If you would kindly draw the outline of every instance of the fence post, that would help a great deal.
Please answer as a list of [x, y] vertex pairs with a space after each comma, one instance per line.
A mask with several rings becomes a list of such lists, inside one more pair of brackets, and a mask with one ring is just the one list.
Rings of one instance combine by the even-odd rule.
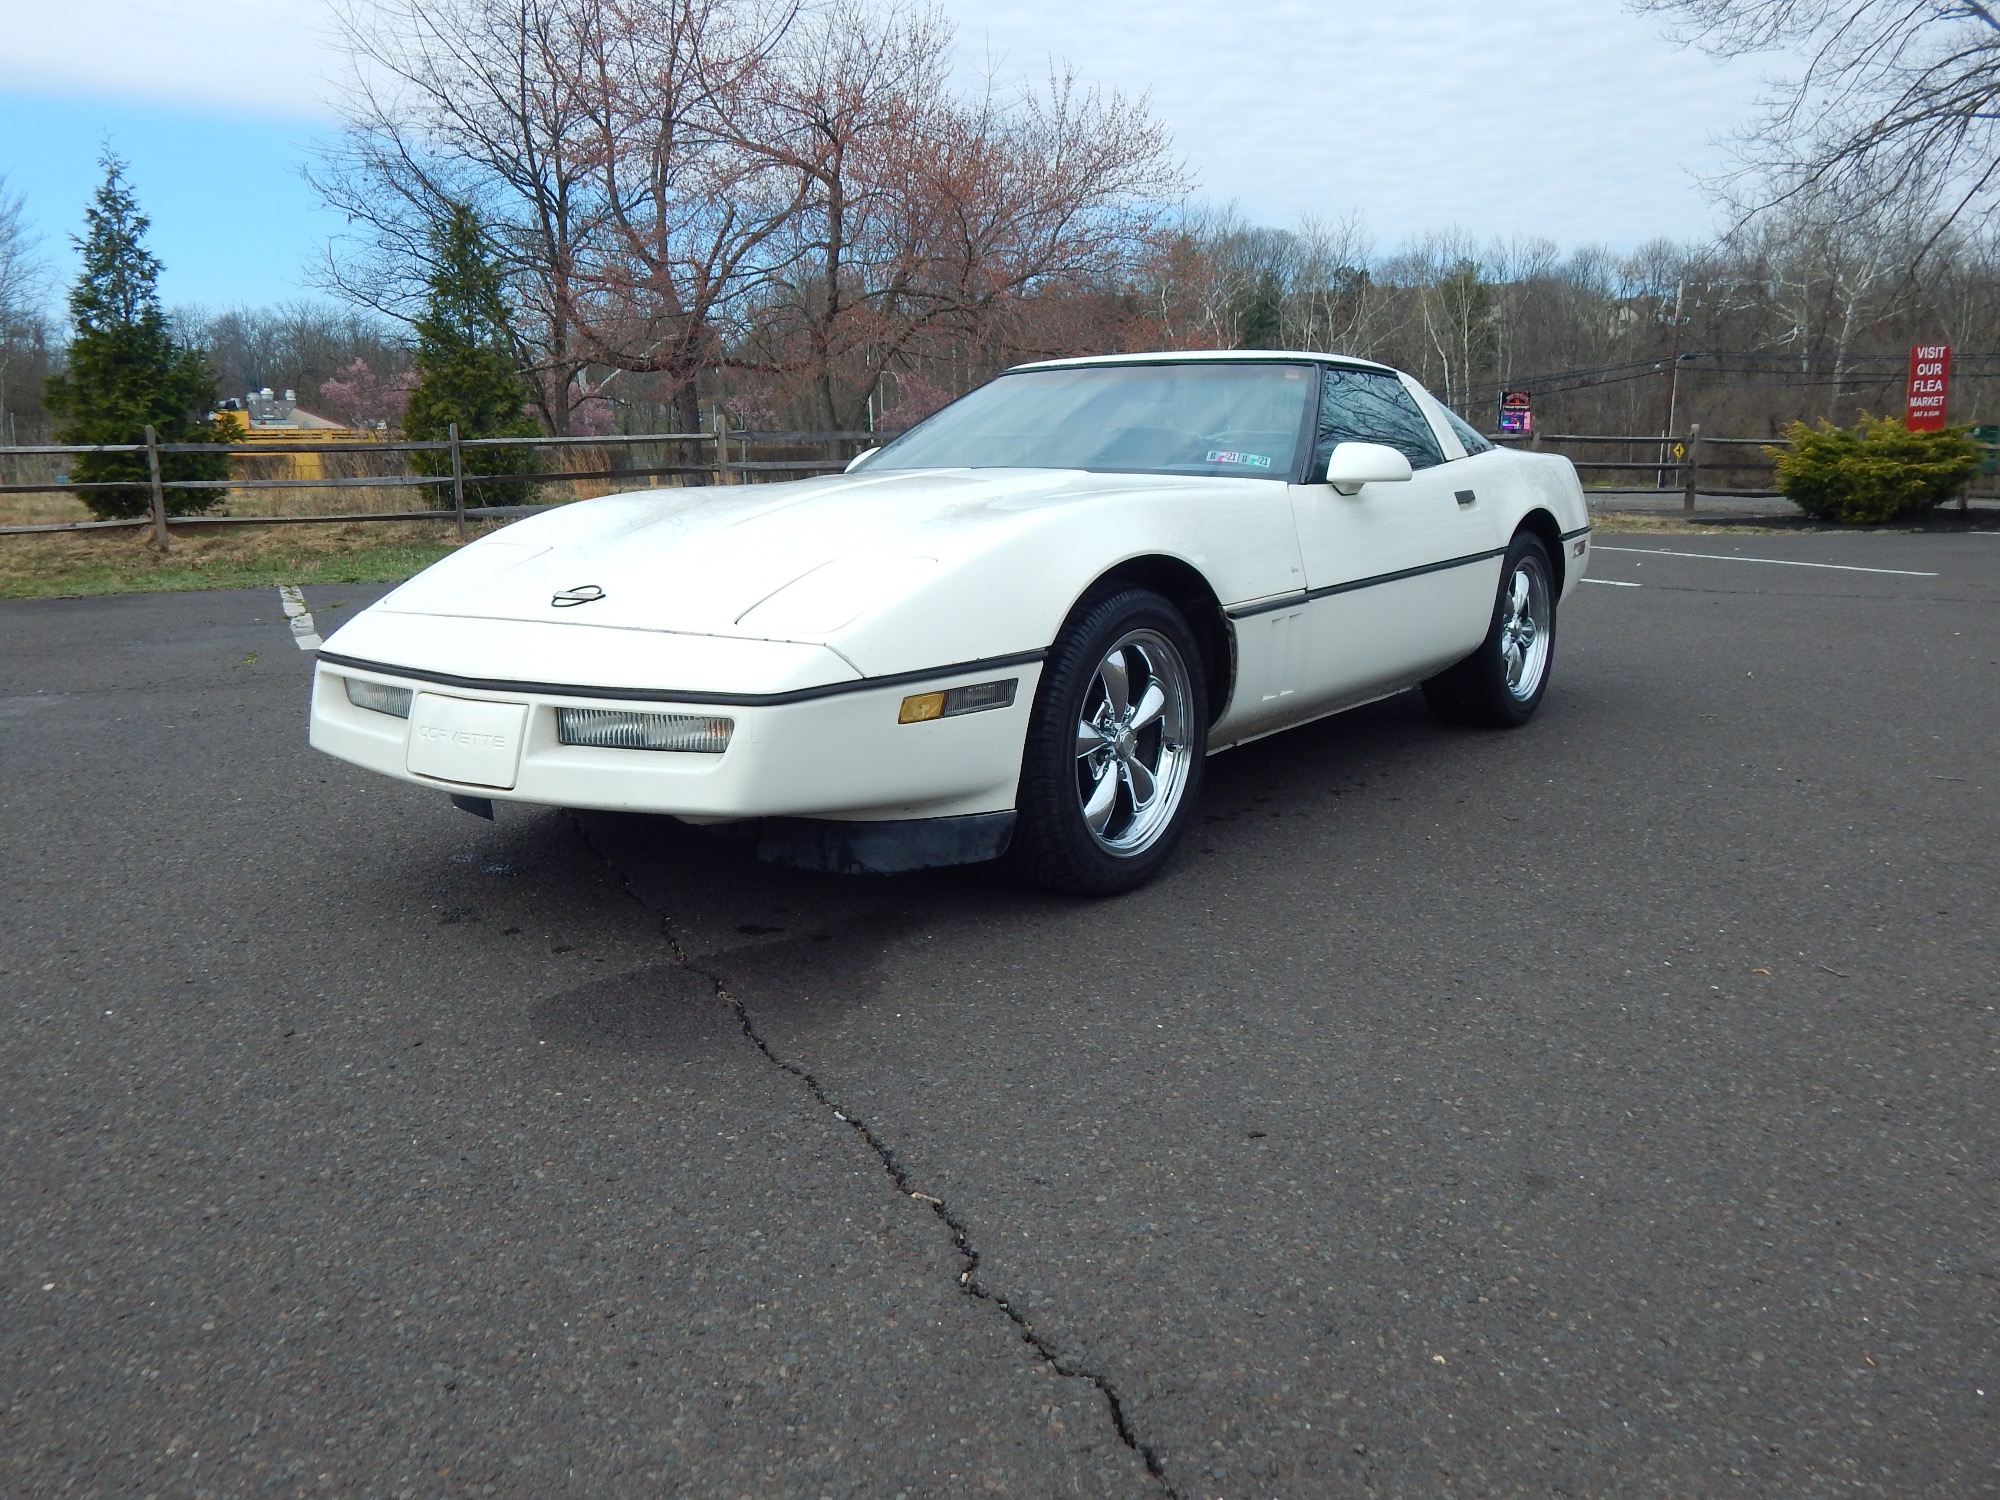
[[718, 405], [714, 408], [713, 427], [716, 454], [715, 471], [715, 482], [719, 485], [733, 484], [728, 450], [729, 424], [726, 412]]
[[155, 426], [148, 424], [144, 429], [150, 480], [150, 503], [153, 531], [152, 546], [163, 553], [169, 550], [170, 542], [165, 503], [161, 462]]
[[1542, 451], [1542, 436], [1540, 428], [1534, 424], [1531, 417], [1527, 448], [1531, 451], [1538, 452]]
[[1683, 514], [1691, 516], [1695, 513], [1698, 488], [1701, 445], [1701, 428], [1699, 423], [1690, 423], [1682, 469], [1684, 487], [1683, 502]]
[[453, 496], [458, 541], [462, 542], [466, 539], [467, 527], [463, 479], [462, 455], [458, 423], [454, 421], [449, 424], [448, 431]]

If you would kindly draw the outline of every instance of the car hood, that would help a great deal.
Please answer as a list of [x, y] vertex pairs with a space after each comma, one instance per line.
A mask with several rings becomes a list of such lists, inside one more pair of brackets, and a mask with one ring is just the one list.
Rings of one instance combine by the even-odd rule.
[[387, 596], [370, 613], [539, 622], [762, 639], [822, 641], [861, 616], [921, 587], [1009, 531], [1033, 526], [1037, 511], [1181, 483], [1213, 485], [1232, 481], [1031, 470], [932, 470], [728, 487], [694, 487], [620, 495], [569, 505], [520, 522], [460, 550]]

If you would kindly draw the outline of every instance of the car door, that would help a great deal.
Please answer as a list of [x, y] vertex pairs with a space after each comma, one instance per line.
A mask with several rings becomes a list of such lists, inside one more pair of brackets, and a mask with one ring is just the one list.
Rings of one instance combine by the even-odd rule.
[[[1290, 491], [1307, 587], [1300, 624], [1301, 707], [1317, 711], [1363, 701], [1427, 675], [1467, 655], [1485, 635], [1493, 604], [1498, 565], [1492, 506], [1482, 505], [1463, 463], [1449, 462], [1438, 434], [1398, 375], [1386, 370], [1333, 366], [1323, 372], [1317, 439], [1305, 482]], [[1340, 494], [1322, 479], [1333, 447], [1341, 441], [1366, 441], [1394, 447], [1409, 458], [1413, 472], [1409, 481], [1366, 484], [1354, 496]]]

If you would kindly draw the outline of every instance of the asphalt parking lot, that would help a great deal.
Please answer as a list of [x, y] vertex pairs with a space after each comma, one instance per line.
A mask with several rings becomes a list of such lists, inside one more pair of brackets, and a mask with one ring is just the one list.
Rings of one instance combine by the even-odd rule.
[[[854, 880], [778, 871], [676, 823], [502, 806], [496, 825], [309, 752], [302, 737], [308, 666], [271, 591], [0, 603], [0, 1491], [10, 1495], [726, 1496], [1953, 1495], [2000, 1493], [2000, 857], [2000, 535], [1687, 537], [1600, 535], [1595, 577], [1563, 613], [1554, 687], [1540, 717], [1512, 735], [1443, 728], [1412, 694], [1217, 757], [1197, 833], [1157, 885], [1111, 902], [1021, 892], [981, 870]], [[325, 631], [380, 589], [308, 590]]]

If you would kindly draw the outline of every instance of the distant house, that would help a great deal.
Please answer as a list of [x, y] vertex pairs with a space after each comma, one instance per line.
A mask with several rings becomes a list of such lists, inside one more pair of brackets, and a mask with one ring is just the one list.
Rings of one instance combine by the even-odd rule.
[[286, 389], [281, 396], [268, 387], [223, 401], [214, 414], [222, 425], [232, 429], [238, 440], [283, 439], [294, 434], [313, 433], [322, 441], [329, 434], [341, 434], [363, 441], [369, 434], [297, 407], [295, 390]]
[[267, 387], [259, 391], [247, 393], [241, 404], [252, 432], [279, 431], [351, 431], [343, 424], [308, 412], [296, 405], [296, 393], [288, 388], [280, 396]]
[[243, 461], [255, 466], [249, 477], [313, 480], [327, 477], [323, 453], [288, 451], [294, 445], [379, 441], [380, 433], [353, 428], [297, 407], [295, 391], [287, 389], [280, 394], [267, 387], [223, 402], [214, 415], [230, 441], [268, 448], [286, 459], [282, 466], [269, 465], [261, 455], [243, 457]]

